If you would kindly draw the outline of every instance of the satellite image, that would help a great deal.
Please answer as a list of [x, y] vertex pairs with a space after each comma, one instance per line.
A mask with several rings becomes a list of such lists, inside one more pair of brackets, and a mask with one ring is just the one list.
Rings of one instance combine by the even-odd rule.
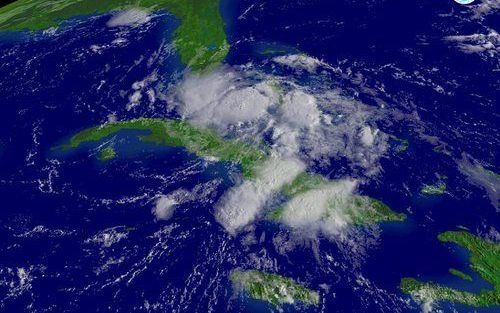
[[14, 0], [0, 4], [0, 297], [0, 313], [78, 312], [255, 313], [265, 312], [386, 313], [500, 313], [500, 33], [500, 0]]

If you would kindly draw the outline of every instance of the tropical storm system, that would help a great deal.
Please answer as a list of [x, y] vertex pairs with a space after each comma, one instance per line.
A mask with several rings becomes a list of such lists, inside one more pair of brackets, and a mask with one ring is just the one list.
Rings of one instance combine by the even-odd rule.
[[499, 0], [274, 0], [17, 0], [0, 6], [0, 240], [0, 312], [256, 312], [403, 312], [498, 312], [500, 308], [500, 119]]

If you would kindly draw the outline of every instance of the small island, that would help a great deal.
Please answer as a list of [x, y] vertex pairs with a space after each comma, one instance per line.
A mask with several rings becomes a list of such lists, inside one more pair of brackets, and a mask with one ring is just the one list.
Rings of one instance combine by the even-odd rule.
[[[403, 292], [409, 294], [422, 301], [426, 302], [443, 300], [455, 302], [474, 307], [487, 307], [500, 305], [500, 244], [486, 240], [465, 231], [451, 231], [439, 234], [438, 239], [443, 242], [457, 244], [467, 249], [470, 254], [470, 268], [481, 276], [486, 281], [490, 283], [493, 287], [492, 289], [484, 289], [477, 293], [468, 292], [444, 286], [431, 282], [422, 282], [412, 278], [402, 278], [400, 287]], [[469, 281], [470, 276], [462, 273], [461, 277]], [[458, 274], [455, 269], [454, 275]]]
[[472, 281], [472, 277], [469, 275], [459, 270], [452, 268], [450, 268], [449, 271], [449, 273], [457, 277], [467, 281]]
[[102, 161], [107, 161], [112, 159], [116, 157], [116, 151], [111, 147], [107, 147], [100, 151], [98, 158], [98, 159]]
[[235, 270], [231, 273], [230, 278], [235, 287], [239, 288], [246, 292], [250, 297], [254, 299], [266, 301], [276, 306], [283, 304], [292, 304], [299, 302], [310, 305], [319, 305], [319, 293], [303, 286], [292, 279], [275, 274], [273, 274], [251, 270], [246, 271], [240, 270]]
[[442, 180], [441, 180], [435, 184], [430, 185], [424, 184], [420, 191], [420, 192], [425, 195], [441, 195], [445, 193], [447, 186], [446, 181]]

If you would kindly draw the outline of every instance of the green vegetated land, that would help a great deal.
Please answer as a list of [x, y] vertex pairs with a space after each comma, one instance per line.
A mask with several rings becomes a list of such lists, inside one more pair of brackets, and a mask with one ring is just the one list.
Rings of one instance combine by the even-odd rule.
[[124, 10], [134, 8], [147, 11], [160, 10], [165, 10], [172, 13], [181, 20], [181, 24], [176, 30], [174, 36], [174, 43], [181, 57], [181, 61], [196, 71], [206, 69], [223, 61], [228, 52], [229, 48], [224, 29], [224, 24], [219, 11], [219, 0], [95, 0], [19, 0], [0, 8], [0, 31], [19, 31], [26, 30], [35, 31], [57, 26], [62, 22], [73, 17], [105, 13], [115, 10]]
[[100, 153], [98, 159], [102, 161], [105, 161], [110, 160], [116, 157], [116, 151], [111, 147], [105, 147]]
[[[351, 219], [354, 225], [363, 225], [383, 222], [396, 221], [404, 221], [407, 216], [403, 213], [398, 213], [393, 211], [385, 204], [378, 200], [366, 196], [356, 195], [352, 195], [348, 204], [349, 208], [344, 208], [346, 213]], [[312, 190], [322, 188], [332, 183], [332, 182], [322, 176], [305, 172], [296, 177], [294, 181], [287, 185], [285, 185], [282, 191], [287, 197], [292, 198]], [[279, 208], [270, 213], [267, 217], [272, 220], [279, 220], [283, 211], [283, 208]]]
[[291, 304], [299, 301], [306, 304], [315, 305], [319, 305], [319, 296], [318, 292], [309, 289], [301, 285], [292, 279], [280, 275], [250, 270], [250, 271], [235, 270], [231, 273], [230, 278], [234, 285], [243, 289], [252, 298], [269, 302], [276, 306], [286, 303]]
[[472, 277], [469, 275], [459, 270], [452, 268], [450, 268], [449, 271], [449, 273], [464, 280], [471, 281], [472, 281]]
[[[265, 159], [266, 154], [255, 147], [236, 140], [226, 140], [220, 137], [211, 130], [202, 128], [195, 127], [184, 121], [179, 120], [142, 118], [133, 120], [109, 123], [86, 129], [76, 134], [70, 138], [69, 142], [61, 146], [64, 150], [77, 148], [84, 143], [100, 141], [110, 136], [125, 130], [132, 130], [145, 131], [146, 134], [137, 134], [140, 141], [175, 147], [181, 147], [186, 149], [190, 152], [202, 157], [211, 157], [223, 161], [235, 162], [240, 164], [245, 177], [252, 177], [254, 169], [257, 163]], [[110, 156], [110, 150], [105, 154]]]
[[425, 185], [421, 188], [421, 192], [422, 194], [431, 195], [440, 195], [445, 193], [447, 186], [446, 182], [442, 181], [432, 185]]
[[455, 243], [467, 249], [470, 254], [470, 268], [481, 276], [485, 280], [493, 285], [493, 289], [484, 289], [477, 293], [463, 291], [447, 287], [431, 282], [422, 282], [412, 278], [402, 278], [400, 286], [403, 292], [410, 294], [423, 301], [437, 301], [442, 300], [455, 302], [475, 307], [500, 306], [500, 244], [488, 241], [464, 231], [451, 231], [439, 234], [438, 239], [443, 242]]

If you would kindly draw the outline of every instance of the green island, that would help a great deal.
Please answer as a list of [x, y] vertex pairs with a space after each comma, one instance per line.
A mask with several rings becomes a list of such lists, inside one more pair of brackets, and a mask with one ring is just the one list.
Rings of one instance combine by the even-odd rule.
[[421, 188], [420, 192], [423, 194], [428, 195], [443, 195], [446, 190], [447, 186], [446, 182], [442, 181], [439, 182], [433, 185], [425, 185]]
[[214, 158], [218, 160], [233, 162], [240, 164], [242, 168], [243, 175], [248, 178], [252, 177], [254, 169], [257, 163], [265, 159], [265, 153], [254, 147], [236, 140], [226, 140], [220, 137], [211, 130], [193, 126], [186, 122], [181, 120], [141, 118], [133, 120], [107, 123], [102, 125], [86, 129], [76, 134], [70, 138], [68, 143], [59, 146], [64, 150], [74, 149], [85, 143], [100, 141], [110, 136], [126, 130], [134, 130], [142, 132], [135, 135], [143, 142], [175, 147], [181, 147], [201, 157]]
[[301, 285], [292, 279], [275, 274], [268, 273], [250, 270], [249, 271], [235, 270], [231, 273], [230, 278], [234, 285], [246, 291], [251, 298], [266, 301], [276, 306], [286, 303], [288, 304], [292, 304], [299, 301], [305, 304], [314, 305], [319, 305], [319, 293], [309, 289]]
[[63, 21], [75, 17], [106, 13], [110, 11], [126, 10], [134, 8], [146, 11], [165, 10], [171, 13], [181, 20], [181, 24], [174, 32], [174, 43], [183, 63], [189, 66], [195, 71], [207, 69], [218, 64], [223, 61], [229, 50], [229, 45], [226, 39], [223, 21], [219, 11], [219, 0], [105, 0], [57, 0], [18, 0], [10, 4], [0, 8], [0, 31], [20, 31], [25, 30], [36, 31], [58, 26]]
[[[347, 212], [350, 217], [352, 221], [355, 225], [371, 224], [383, 222], [401, 222], [406, 220], [406, 214], [402, 213], [397, 213], [392, 210], [384, 203], [376, 199], [370, 197], [357, 195], [353, 197], [354, 206], [350, 208]], [[359, 209], [364, 208], [363, 211]]]
[[[354, 225], [361, 225], [372, 224], [382, 222], [389, 222], [404, 221], [407, 216], [403, 213], [397, 213], [391, 210], [387, 205], [380, 201], [366, 196], [356, 195], [352, 195], [349, 200], [344, 210], [351, 220]], [[333, 183], [322, 176], [305, 172], [296, 177], [291, 183], [284, 186], [282, 192], [290, 199], [297, 196], [316, 189], [320, 189]], [[281, 219], [284, 207], [281, 207], [267, 214], [267, 219], [276, 221]]]
[[443, 242], [457, 244], [467, 249], [470, 254], [469, 260], [471, 269], [476, 272], [486, 281], [493, 285], [493, 289], [484, 289], [479, 292], [475, 293], [459, 290], [447, 287], [431, 282], [422, 282], [412, 278], [402, 278], [400, 286], [402, 291], [413, 296], [418, 299], [424, 301], [437, 301], [441, 300], [455, 302], [475, 307], [479, 307], [500, 306], [500, 244], [483, 239], [465, 231], [451, 231], [439, 234], [438, 239]]
[[107, 147], [102, 150], [101, 150], [99, 155], [98, 158], [99, 160], [104, 161], [110, 160], [116, 157], [116, 151], [111, 147]]
[[449, 273], [464, 280], [468, 281], [472, 281], [472, 277], [469, 275], [459, 270], [452, 268], [450, 268], [449, 271]]

